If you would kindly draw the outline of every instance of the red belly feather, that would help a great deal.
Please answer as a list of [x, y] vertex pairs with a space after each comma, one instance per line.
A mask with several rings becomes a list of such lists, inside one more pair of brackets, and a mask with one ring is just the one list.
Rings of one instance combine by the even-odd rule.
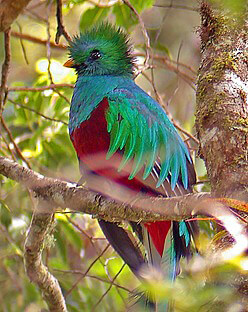
[[102, 101], [92, 113], [89, 119], [81, 123], [79, 127], [74, 130], [71, 134], [71, 139], [73, 143], [75, 149], [80, 160], [85, 160], [83, 159], [91, 155], [97, 154], [102, 152], [107, 153], [109, 147], [110, 141], [109, 133], [107, 131], [107, 122], [105, 117], [105, 113], [108, 108], [108, 102], [105, 97]]

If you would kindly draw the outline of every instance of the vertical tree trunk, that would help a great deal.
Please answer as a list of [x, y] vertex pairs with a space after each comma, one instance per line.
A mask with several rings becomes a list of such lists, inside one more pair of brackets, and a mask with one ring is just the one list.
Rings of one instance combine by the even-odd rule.
[[[197, 91], [196, 126], [198, 137], [200, 141], [200, 156], [204, 159], [206, 166], [212, 189], [212, 193], [219, 197], [224, 197], [235, 198], [241, 200], [248, 201], [248, 27], [247, 16], [242, 18], [230, 18], [222, 16], [218, 10], [213, 11], [209, 4], [204, 1], [201, 5], [201, 14], [202, 22], [200, 31], [202, 48], [201, 49], [202, 59], [198, 75]], [[237, 288], [240, 293], [244, 295], [244, 300], [247, 304], [248, 290], [248, 280], [247, 275], [237, 274], [235, 278], [231, 282]], [[217, 241], [215, 248], [220, 249], [226, 248], [233, 243], [233, 239], [227, 234]], [[242, 216], [247, 219], [247, 214]]]
[[197, 95], [196, 126], [199, 139], [201, 143], [200, 150], [200, 156], [204, 159], [212, 187], [212, 191], [216, 196], [236, 198], [242, 200], [248, 200], [248, 31], [248, 27], [246, 17], [233, 19], [221, 16], [220, 12], [214, 12], [206, 2], [202, 2], [201, 11], [202, 22], [200, 32], [202, 44], [202, 61], [198, 72]]

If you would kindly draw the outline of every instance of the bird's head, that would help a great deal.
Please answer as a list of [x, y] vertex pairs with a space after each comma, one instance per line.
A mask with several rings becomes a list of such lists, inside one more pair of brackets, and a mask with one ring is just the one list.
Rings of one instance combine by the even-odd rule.
[[70, 44], [69, 49], [70, 59], [63, 65], [67, 67], [74, 67], [79, 75], [89, 76], [104, 75], [119, 75], [132, 76], [133, 70], [133, 58], [131, 54], [130, 47], [127, 36], [120, 28], [116, 28], [108, 23], [102, 23], [73, 38]]

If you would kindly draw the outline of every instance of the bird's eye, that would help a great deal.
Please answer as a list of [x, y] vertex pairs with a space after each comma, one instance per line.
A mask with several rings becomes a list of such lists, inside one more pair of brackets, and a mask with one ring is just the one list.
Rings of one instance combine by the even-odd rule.
[[100, 51], [95, 49], [95, 50], [92, 51], [90, 55], [91, 59], [95, 60], [100, 58], [101, 56], [101, 55]]

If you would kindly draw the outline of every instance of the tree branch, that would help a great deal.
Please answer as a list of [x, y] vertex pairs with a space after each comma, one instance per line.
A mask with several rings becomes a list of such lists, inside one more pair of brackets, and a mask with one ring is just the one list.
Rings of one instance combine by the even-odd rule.
[[11, 91], [15, 92], [15, 91], [19, 92], [23, 91], [24, 92], [28, 91], [29, 92], [35, 92], [48, 90], [52, 90], [54, 89], [67, 87], [68, 88], [74, 88], [74, 84], [65, 83], [63, 84], [51, 84], [46, 86], [36, 87], [24, 86], [26, 87], [10, 87], [8, 88], [8, 92], [12, 92]]
[[58, 282], [56, 278], [49, 272], [47, 267], [42, 263], [42, 253], [44, 246], [44, 242], [52, 227], [53, 223], [53, 214], [46, 214], [34, 213], [32, 219], [27, 238], [25, 242], [25, 251], [24, 255], [25, 263], [25, 268], [30, 281], [35, 283], [40, 289], [44, 298], [48, 305], [50, 312], [65, 312], [67, 311], [64, 298]]
[[11, 25], [18, 16], [28, 4], [31, 1], [29, 0], [17, 0], [19, 1], [13, 0], [0, 0], [0, 31], [6, 31]]
[[44, 204], [39, 206], [39, 212], [48, 213], [54, 213], [54, 207], [68, 208], [96, 216], [109, 221], [118, 221], [127, 220], [139, 222], [142, 221], [168, 220], [179, 220], [189, 218], [198, 211], [204, 200], [211, 198], [209, 193], [188, 194], [184, 196], [169, 198], [139, 197], [135, 199], [132, 203], [120, 203], [112, 199], [105, 198], [97, 193], [75, 184], [55, 179], [45, 177], [42, 175], [22, 166], [11, 160], [0, 156], [0, 173], [7, 177], [16, 181], [24, 185], [35, 192], [35, 197], [42, 201]]
[[50, 311], [66, 311], [65, 303], [57, 280], [51, 275], [41, 261], [41, 256], [46, 236], [50, 231], [52, 226], [54, 207], [69, 208], [93, 215], [105, 220], [116, 221], [129, 220], [139, 222], [143, 221], [168, 220], [177, 220], [186, 219], [192, 215], [204, 212], [214, 216], [222, 222], [236, 242], [231, 248], [226, 251], [220, 253], [216, 253], [213, 263], [216, 264], [238, 255], [248, 247], [246, 234], [242, 223], [229, 211], [225, 205], [220, 202], [210, 198], [210, 193], [189, 194], [184, 196], [172, 198], [149, 198], [151, 197], [138, 198], [131, 204], [119, 203], [111, 199], [107, 199], [96, 193], [75, 184], [45, 177], [6, 158], [0, 156], [0, 173], [7, 177], [16, 181], [24, 185], [35, 192], [35, 196], [38, 201], [38, 205], [34, 214], [25, 245], [25, 264], [27, 273], [31, 281], [35, 282], [41, 290], [46, 301], [49, 307]]
[[[25, 34], [14, 31], [11, 31], [11, 36], [22, 39], [27, 40], [31, 42], [47, 46], [47, 41], [46, 39], [42, 39], [32, 36], [28, 34]], [[57, 44], [53, 42], [50, 42], [50, 45], [52, 48], [66, 50], [67, 48], [68, 47], [64, 44]]]
[[67, 31], [66, 31], [65, 27], [63, 23], [62, 6], [62, 1], [60, 0], [56, 0], [57, 6], [56, 19], [57, 17], [57, 30], [55, 39], [55, 43], [58, 44], [59, 44], [59, 40], [61, 35], [63, 35], [67, 41], [68, 42], [72, 41], [71, 40], [71, 38]]
[[4, 32], [4, 36], [5, 54], [5, 59], [2, 66], [1, 84], [0, 89], [0, 118], [2, 115], [2, 111], [3, 113], [4, 106], [7, 96], [6, 88], [7, 86], [7, 79], [10, 63], [10, 29], [9, 29]]
[[150, 56], [150, 48], [151, 50], [150, 42], [150, 38], [145, 27], [144, 21], [142, 19], [140, 15], [137, 10], [133, 7], [129, 0], [123, 0], [123, 2], [126, 6], [130, 8], [131, 11], [135, 14], [138, 19], [139, 23], [140, 24], [143, 35], [145, 41], [146, 51], [146, 55], [144, 63], [145, 68], [147, 65], [148, 67], [148, 63]]

